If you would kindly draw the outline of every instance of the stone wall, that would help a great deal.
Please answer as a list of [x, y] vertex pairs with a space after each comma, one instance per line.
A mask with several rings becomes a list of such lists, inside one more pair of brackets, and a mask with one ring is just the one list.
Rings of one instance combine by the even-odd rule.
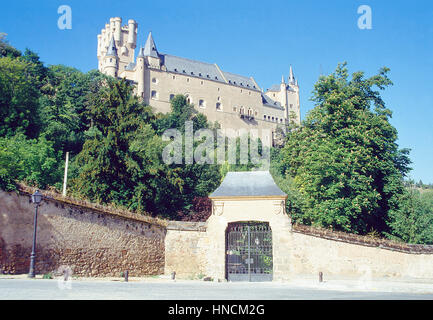
[[292, 276], [303, 275], [312, 275], [317, 276], [319, 272], [332, 276], [367, 278], [410, 278], [433, 279], [433, 250], [432, 246], [417, 246], [399, 245], [385, 240], [381, 241], [358, 236], [353, 236], [357, 239], [338, 238], [338, 234], [330, 232], [321, 233], [321, 232], [312, 233], [294, 229], [291, 235], [291, 249], [288, 254], [290, 263], [285, 271]]
[[[215, 279], [223, 279], [225, 268], [225, 230], [228, 222], [247, 220], [268, 221], [273, 231], [274, 280], [287, 280], [300, 275], [316, 275], [321, 272], [328, 276], [358, 277], [433, 278], [433, 246], [412, 245], [295, 225], [291, 228], [289, 219], [280, 212], [281, 205], [278, 201], [232, 201], [221, 206], [218, 201], [214, 203], [214, 215], [205, 223], [195, 222], [168, 222], [130, 214], [122, 214], [96, 207], [91, 207], [53, 199], [45, 199], [39, 209], [38, 220], [36, 272], [42, 274], [55, 271], [64, 266], [70, 267], [77, 276], [112, 276], [119, 277], [121, 272], [128, 270], [131, 276], [170, 274], [175, 271], [178, 278], [196, 278], [200, 276], [210, 276]], [[14, 274], [28, 273], [32, 239], [34, 207], [30, 200], [30, 192], [10, 193], [0, 192], [0, 272]], [[265, 207], [265, 202], [269, 202], [269, 208]]]
[[[166, 230], [164, 226], [157, 223], [147, 222], [139, 217], [128, 217], [91, 208], [87, 208], [58, 200], [46, 199], [42, 203], [38, 211], [36, 259], [36, 271], [38, 275], [55, 271], [64, 266], [71, 268], [74, 275], [87, 276], [120, 276], [121, 272], [128, 270], [130, 276], [138, 276], [162, 274], [164, 270], [164, 242]], [[0, 191], [0, 272], [11, 274], [28, 273], [32, 243], [33, 229], [34, 206], [30, 200], [30, 193], [8, 193]]]
[[176, 222], [172, 221], [167, 226], [167, 231], [165, 239], [165, 274], [170, 274], [174, 271], [179, 278], [187, 278], [191, 279], [206, 275], [206, 257], [205, 253], [209, 246], [206, 231], [206, 223], [200, 222]]

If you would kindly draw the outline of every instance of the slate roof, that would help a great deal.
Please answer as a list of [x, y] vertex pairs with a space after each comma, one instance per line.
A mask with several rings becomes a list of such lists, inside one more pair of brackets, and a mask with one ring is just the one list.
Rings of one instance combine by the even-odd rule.
[[210, 80], [218, 81], [224, 83], [225, 82], [221, 74], [215, 64], [211, 64], [188, 59], [170, 55], [166, 54], [161, 55], [163, 59], [163, 63], [166, 67], [168, 72], [173, 72], [192, 76], [201, 77], [205, 79]]
[[[216, 64], [212, 64], [166, 54], [159, 54], [159, 56], [162, 60], [162, 64], [166, 66], [167, 71], [201, 78], [237, 86], [243, 88], [259, 91], [259, 89], [251, 78], [246, 77], [227, 72], [220, 71]], [[224, 80], [227, 79], [227, 82]]]
[[144, 56], [144, 49], [142, 46], [139, 51], [139, 53], [137, 57], [138, 58], [144, 58], [145, 54]]
[[151, 31], [148, 36], [147, 40], [144, 47], [144, 52], [142, 53], [146, 56], [150, 56], [153, 57], [158, 58], [158, 52], [152, 36]]
[[136, 65], [136, 64], [131, 62], [131, 63], [128, 64], [125, 68], [125, 70], [132, 70], [130, 71], [134, 70], [134, 69]]
[[[280, 84], [276, 84], [274, 85], [269, 89], [266, 91], [275, 92], [280, 92], [281, 88], [281, 85]], [[286, 90], [294, 91], [294, 90], [290, 85], [286, 85]]]
[[106, 56], [112, 56], [117, 57], [117, 50], [115, 45], [114, 36], [112, 36], [112, 37], [109, 44], [106, 54]]
[[285, 109], [281, 106], [280, 102], [276, 101], [275, 101], [266, 95], [264, 94], [262, 94], [262, 101], [264, 106], [269, 107], [275, 108], [278, 109], [283, 110]]
[[222, 72], [229, 83], [229, 84], [233, 84], [238, 86], [247, 88], [251, 89], [256, 90], [258, 89], [255, 84], [252, 80], [253, 79], [242, 76], [234, 74], [227, 72]]
[[269, 171], [255, 171], [251, 172], [228, 172], [220, 186], [209, 196], [210, 198], [227, 197], [286, 197], [286, 195], [275, 183]]

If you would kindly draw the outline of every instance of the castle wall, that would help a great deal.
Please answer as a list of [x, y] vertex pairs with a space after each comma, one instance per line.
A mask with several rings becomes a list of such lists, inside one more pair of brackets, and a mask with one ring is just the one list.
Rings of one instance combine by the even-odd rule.
[[[233, 129], [258, 129], [260, 134], [261, 129], [266, 129], [273, 132], [278, 124], [285, 123], [280, 121], [264, 120], [264, 115], [276, 119], [284, 119], [284, 111], [273, 108], [263, 106], [260, 92], [248, 89], [237, 87], [219, 82], [202, 79], [185, 75], [166, 72], [162, 70], [146, 69], [145, 74], [145, 90], [144, 101], [153, 107], [157, 111], [166, 113], [170, 111], [170, 95], [182, 94], [188, 95], [197, 110], [206, 115], [209, 121], [213, 122], [217, 121], [224, 129], [228, 128]], [[247, 116], [249, 107], [253, 111], [254, 120], [243, 120], [240, 116], [240, 108], [243, 107]], [[150, 97], [153, 90], [157, 93], [155, 98]], [[217, 111], [216, 104], [221, 103], [221, 109]], [[200, 107], [200, 100], [203, 100], [203, 105]]]

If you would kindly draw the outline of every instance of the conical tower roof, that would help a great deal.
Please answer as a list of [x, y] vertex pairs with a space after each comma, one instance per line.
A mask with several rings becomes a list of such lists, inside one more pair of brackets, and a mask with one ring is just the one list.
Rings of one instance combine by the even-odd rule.
[[293, 72], [292, 66], [290, 64], [290, 72], [289, 79], [289, 83], [294, 84], [295, 82], [295, 78]]
[[114, 36], [112, 36], [106, 53], [106, 56], [117, 56], [117, 50], [115, 44]]
[[138, 58], [144, 58], [145, 57], [144, 53], [144, 49], [142, 46], [139, 51], [139, 53], [137, 57]]
[[152, 33], [150, 32], [146, 42], [145, 45], [143, 54], [146, 56], [150, 56], [153, 57], [158, 58], [158, 52], [152, 36]]

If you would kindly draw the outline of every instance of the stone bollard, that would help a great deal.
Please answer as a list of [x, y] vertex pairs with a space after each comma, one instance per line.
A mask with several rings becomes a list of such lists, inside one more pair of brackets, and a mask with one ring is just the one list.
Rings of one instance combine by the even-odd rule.
[[319, 272], [319, 281], [320, 283], [323, 282], [323, 273], [321, 272]]
[[176, 273], [174, 270], [171, 275], [171, 279], [174, 280], [175, 280], [176, 274]]
[[124, 281], [127, 282], [128, 282], [128, 275], [129, 273], [127, 269], [124, 273]]

